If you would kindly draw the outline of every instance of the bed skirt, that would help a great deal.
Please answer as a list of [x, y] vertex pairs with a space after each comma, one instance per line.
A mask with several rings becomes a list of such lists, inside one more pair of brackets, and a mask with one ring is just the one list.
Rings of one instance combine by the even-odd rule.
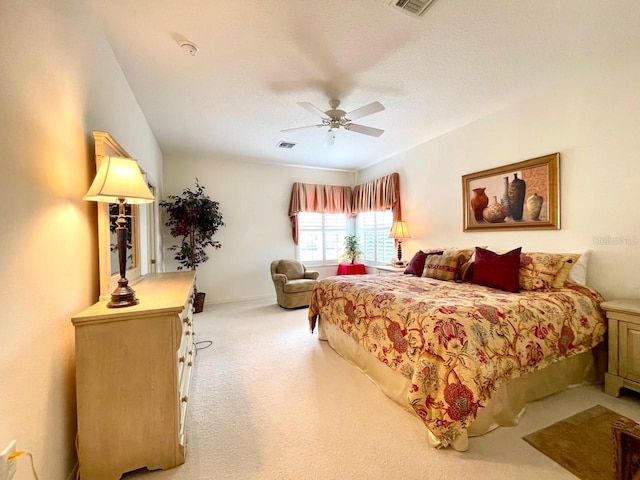
[[[478, 410], [477, 416], [465, 433], [454, 440], [451, 445], [455, 450], [464, 451], [468, 450], [468, 437], [482, 435], [500, 426], [513, 426], [517, 425], [528, 403], [572, 387], [588, 384], [602, 383], [606, 366], [605, 342], [601, 342], [596, 348], [555, 363], [543, 369], [518, 378], [513, 379], [502, 385], [494, 392], [486, 407]], [[319, 339], [328, 341], [329, 345], [339, 354], [362, 371], [381, 391], [412, 414], [417, 416], [408, 400], [408, 394], [411, 384], [410, 380], [379, 361], [375, 356], [361, 348], [354, 340], [332, 323], [320, 319], [318, 327]], [[429, 432], [430, 445], [441, 448], [440, 442]]]

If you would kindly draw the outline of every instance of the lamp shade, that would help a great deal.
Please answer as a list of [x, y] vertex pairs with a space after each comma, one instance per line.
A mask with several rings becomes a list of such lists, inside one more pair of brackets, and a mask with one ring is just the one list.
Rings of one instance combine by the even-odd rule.
[[112, 203], [118, 203], [122, 198], [126, 203], [133, 204], [151, 203], [155, 198], [149, 189], [144, 179], [137, 163], [134, 159], [117, 157], [104, 157], [92, 184], [84, 197], [84, 200]]
[[411, 238], [406, 223], [403, 221], [395, 221], [392, 226], [388, 238], [400, 239]]

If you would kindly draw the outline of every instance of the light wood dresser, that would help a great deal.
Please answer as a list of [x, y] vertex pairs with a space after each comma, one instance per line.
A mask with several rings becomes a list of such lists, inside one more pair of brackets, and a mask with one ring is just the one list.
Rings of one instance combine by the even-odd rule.
[[133, 286], [140, 301], [138, 305], [125, 308], [106, 308], [106, 301], [97, 303], [73, 317], [76, 345], [76, 375], [79, 467], [81, 480], [117, 480], [123, 473], [145, 467], [151, 470], [172, 468], [185, 462], [185, 424], [191, 375], [196, 354], [193, 327], [193, 304], [195, 273], [190, 271], [146, 275]]
[[608, 321], [608, 367], [605, 376], [605, 393], [618, 397], [621, 388], [623, 387], [640, 392], [640, 300], [632, 299], [622, 299], [602, 302], [600, 306], [605, 310]]

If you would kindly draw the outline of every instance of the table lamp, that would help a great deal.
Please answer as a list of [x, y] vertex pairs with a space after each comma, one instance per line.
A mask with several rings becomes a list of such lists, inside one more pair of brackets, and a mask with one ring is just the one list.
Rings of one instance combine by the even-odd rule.
[[402, 239], [411, 238], [406, 223], [403, 221], [395, 221], [390, 229], [389, 238], [394, 238], [397, 242], [397, 256], [398, 264], [402, 264], [401, 257], [402, 259], [402, 252], [401, 245]]
[[93, 182], [83, 199], [93, 201], [109, 203], [117, 203], [119, 207], [119, 213], [116, 222], [117, 247], [119, 264], [119, 276], [118, 285], [111, 295], [111, 301], [106, 305], [110, 308], [118, 308], [131, 306], [139, 303], [134, 290], [129, 286], [126, 276], [126, 253], [127, 221], [125, 217], [125, 204], [140, 204], [153, 202], [155, 198], [146, 184], [136, 160], [128, 158], [112, 157], [104, 157], [97, 172]]

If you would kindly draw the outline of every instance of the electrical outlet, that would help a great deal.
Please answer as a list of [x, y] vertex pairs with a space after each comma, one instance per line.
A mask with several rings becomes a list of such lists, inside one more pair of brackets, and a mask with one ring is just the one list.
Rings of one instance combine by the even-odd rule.
[[12, 440], [6, 448], [0, 454], [0, 480], [11, 480], [14, 476], [16, 472], [16, 458], [9, 460], [8, 456], [16, 451], [16, 441]]

